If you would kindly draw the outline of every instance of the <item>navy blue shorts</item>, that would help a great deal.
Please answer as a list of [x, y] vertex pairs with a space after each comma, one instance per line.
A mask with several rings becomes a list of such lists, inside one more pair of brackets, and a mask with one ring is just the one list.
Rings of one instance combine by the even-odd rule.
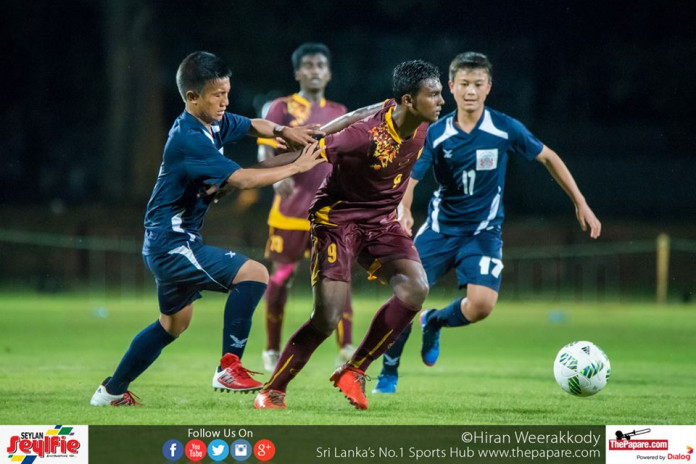
[[469, 283], [488, 287], [498, 292], [500, 287], [503, 266], [502, 259], [502, 247], [501, 230], [497, 228], [492, 230], [484, 230], [475, 235], [459, 236], [444, 235], [434, 231], [426, 224], [421, 228], [415, 239], [415, 245], [427, 275], [429, 285], [433, 285], [451, 269], [455, 267], [459, 288], [465, 287]]
[[156, 278], [160, 313], [167, 315], [174, 314], [201, 297], [200, 290], [207, 290], [226, 292], [231, 291], [232, 283], [242, 265], [249, 259], [245, 256], [231, 251], [194, 242], [186, 243], [165, 253], [143, 256], [146, 265]]

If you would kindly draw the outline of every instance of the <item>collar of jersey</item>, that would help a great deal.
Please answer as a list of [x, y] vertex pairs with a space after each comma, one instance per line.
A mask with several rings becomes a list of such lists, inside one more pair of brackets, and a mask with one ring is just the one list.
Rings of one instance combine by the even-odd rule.
[[[385, 121], [387, 126], [388, 132], [393, 139], [399, 144], [403, 143], [403, 141], [398, 134], [394, 126], [392, 115], [393, 111], [397, 106], [391, 106], [385, 114]], [[413, 133], [413, 137], [417, 133], [418, 129]]]
[[[304, 98], [297, 93], [296, 93], [292, 95], [293, 99], [304, 106], [311, 107], [311, 102], [308, 100]], [[318, 103], [320, 107], [324, 107], [326, 103], [326, 99], [322, 97]]]
[[[473, 128], [470, 132], [467, 132], [462, 129], [458, 122], [458, 109], [456, 109], [451, 113], [452, 119], [452, 124], [455, 129], [460, 133], [467, 135], [471, 135], [478, 129], [479, 129], [486, 117], [486, 112], [487, 114], [489, 108], [484, 105], [483, 111]], [[446, 120], [447, 117], [441, 119]]]
[[209, 138], [213, 138], [211, 132], [214, 134], [216, 132], [213, 128], [214, 125], [219, 127], [220, 123], [217, 121], [213, 121], [211, 124], [211, 130], [209, 131], [207, 127], [199, 120], [193, 115], [186, 110], [184, 110], [184, 118], [192, 124], [197, 125]]

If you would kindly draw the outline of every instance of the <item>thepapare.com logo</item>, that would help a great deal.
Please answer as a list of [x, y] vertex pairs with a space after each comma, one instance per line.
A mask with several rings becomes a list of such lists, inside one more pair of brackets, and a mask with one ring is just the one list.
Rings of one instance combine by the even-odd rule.
[[606, 426], [607, 440], [607, 453], [606, 460], [607, 464], [623, 464], [627, 462], [634, 462], [661, 461], [667, 463], [691, 462], [693, 454], [693, 444], [696, 440], [696, 426], [679, 425], [673, 426], [651, 425], [638, 427], [628, 426]]
[[53, 427], [42, 428], [27, 426], [23, 431], [21, 426], [13, 427], [16, 431], [4, 435], [3, 444], [9, 462], [20, 464], [30, 464], [37, 460], [54, 460], [58, 458], [72, 458], [79, 455], [82, 445], [81, 441], [75, 436], [74, 427], [59, 425]]

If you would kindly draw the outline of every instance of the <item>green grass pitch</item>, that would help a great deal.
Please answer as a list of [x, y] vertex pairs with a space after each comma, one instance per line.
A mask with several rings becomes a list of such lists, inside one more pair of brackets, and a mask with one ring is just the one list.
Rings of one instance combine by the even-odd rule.
[[[209, 293], [196, 303], [192, 325], [131, 387], [146, 405], [139, 408], [96, 408], [89, 405], [90, 396], [101, 381], [112, 372], [134, 335], [157, 317], [155, 296], [129, 299], [67, 295], [43, 296], [5, 292], [0, 297], [0, 424], [204, 424], [208, 425], [307, 424], [355, 425], [360, 424], [502, 424], [595, 425], [628, 423], [647, 424], [693, 424], [696, 416], [696, 308], [692, 305], [658, 307], [652, 304], [539, 302], [523, 303], [502, 300], [487, 321], [466, 328], [443, 330], [441, 357], [435, 367], [424, 367], [419, 356], [421, 328], [415, 327], [403, 357], [397, 395], [368, 395], [369, 410], [357, 412], [327, 380], [334, 369], [336, 346], [333, 337], [323, 344], [288, 390], [286, 411], [254, 411], [252, 394], [215, 393], [209, 384], [220, 355], [221, 321], [225, 295]], [[604, 348], [612, 363], [612, 377], [608, 386], [594, 397], [577, 398], [564, 393], [553, 379], [552, 364], [558, 350], [566, 343], [585, 338]], [[354, 297], [355, 342], [359, 342], [377, 307], [389, 297], [387, 287], [362, 292]], [[260, 355], [265, 340], [262, 304], [256, 312], [244, 363], [249, 369], [262, 370]], [[311, 296], [295, 292], [290, 296], [283, 341], [307, 318], [311, 307]], [[382, 362], [371, 365], [367, 390], [373, 389]], [[427, 301], [428, 307], [441, 306], [449, 301], [434, 291]]]

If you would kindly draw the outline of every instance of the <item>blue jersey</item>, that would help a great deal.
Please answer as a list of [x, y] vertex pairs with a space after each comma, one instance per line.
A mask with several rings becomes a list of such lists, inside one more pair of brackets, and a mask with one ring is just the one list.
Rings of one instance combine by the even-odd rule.
[[226, 112], [221, 122], [212, 124], [212, 134], [204, 125], [188, 112], [184, 112], [177, 119], [170, 130], [168, 140], [165, 146], [157, 181], [147, 207], [145, 218], [145, 237], [143, 247], [143, 255], [167, 252], [179, 246], [184, 242], [201, 241], [200, 230], [212, 197], [199, 198], [199, 194], [211, 185], [221, 186], [226, 182], [230, 175], [241, 167], [223, 155], [223, 145], [240, 139], [248, 133], [251, 123], [250, 119]]
[[434, 193], [429, 205], [427, 224], [433, 231], [449, 235], [467, 235], [500, 226], [504, 216], [502, 201], [508, 157], [508, 153], [516, 153], [529, 160], [535, 159], [542, 151], [543, 145], [522, 123], [502, 113], [486, 107], [481, 118], [470, 133], [463, 132], [455, 123], [456, 111], [445, 116], [429, 127], [423, 152], [413, 169], [412, 178], [420, 181], [431, 166], [439, 187]]

